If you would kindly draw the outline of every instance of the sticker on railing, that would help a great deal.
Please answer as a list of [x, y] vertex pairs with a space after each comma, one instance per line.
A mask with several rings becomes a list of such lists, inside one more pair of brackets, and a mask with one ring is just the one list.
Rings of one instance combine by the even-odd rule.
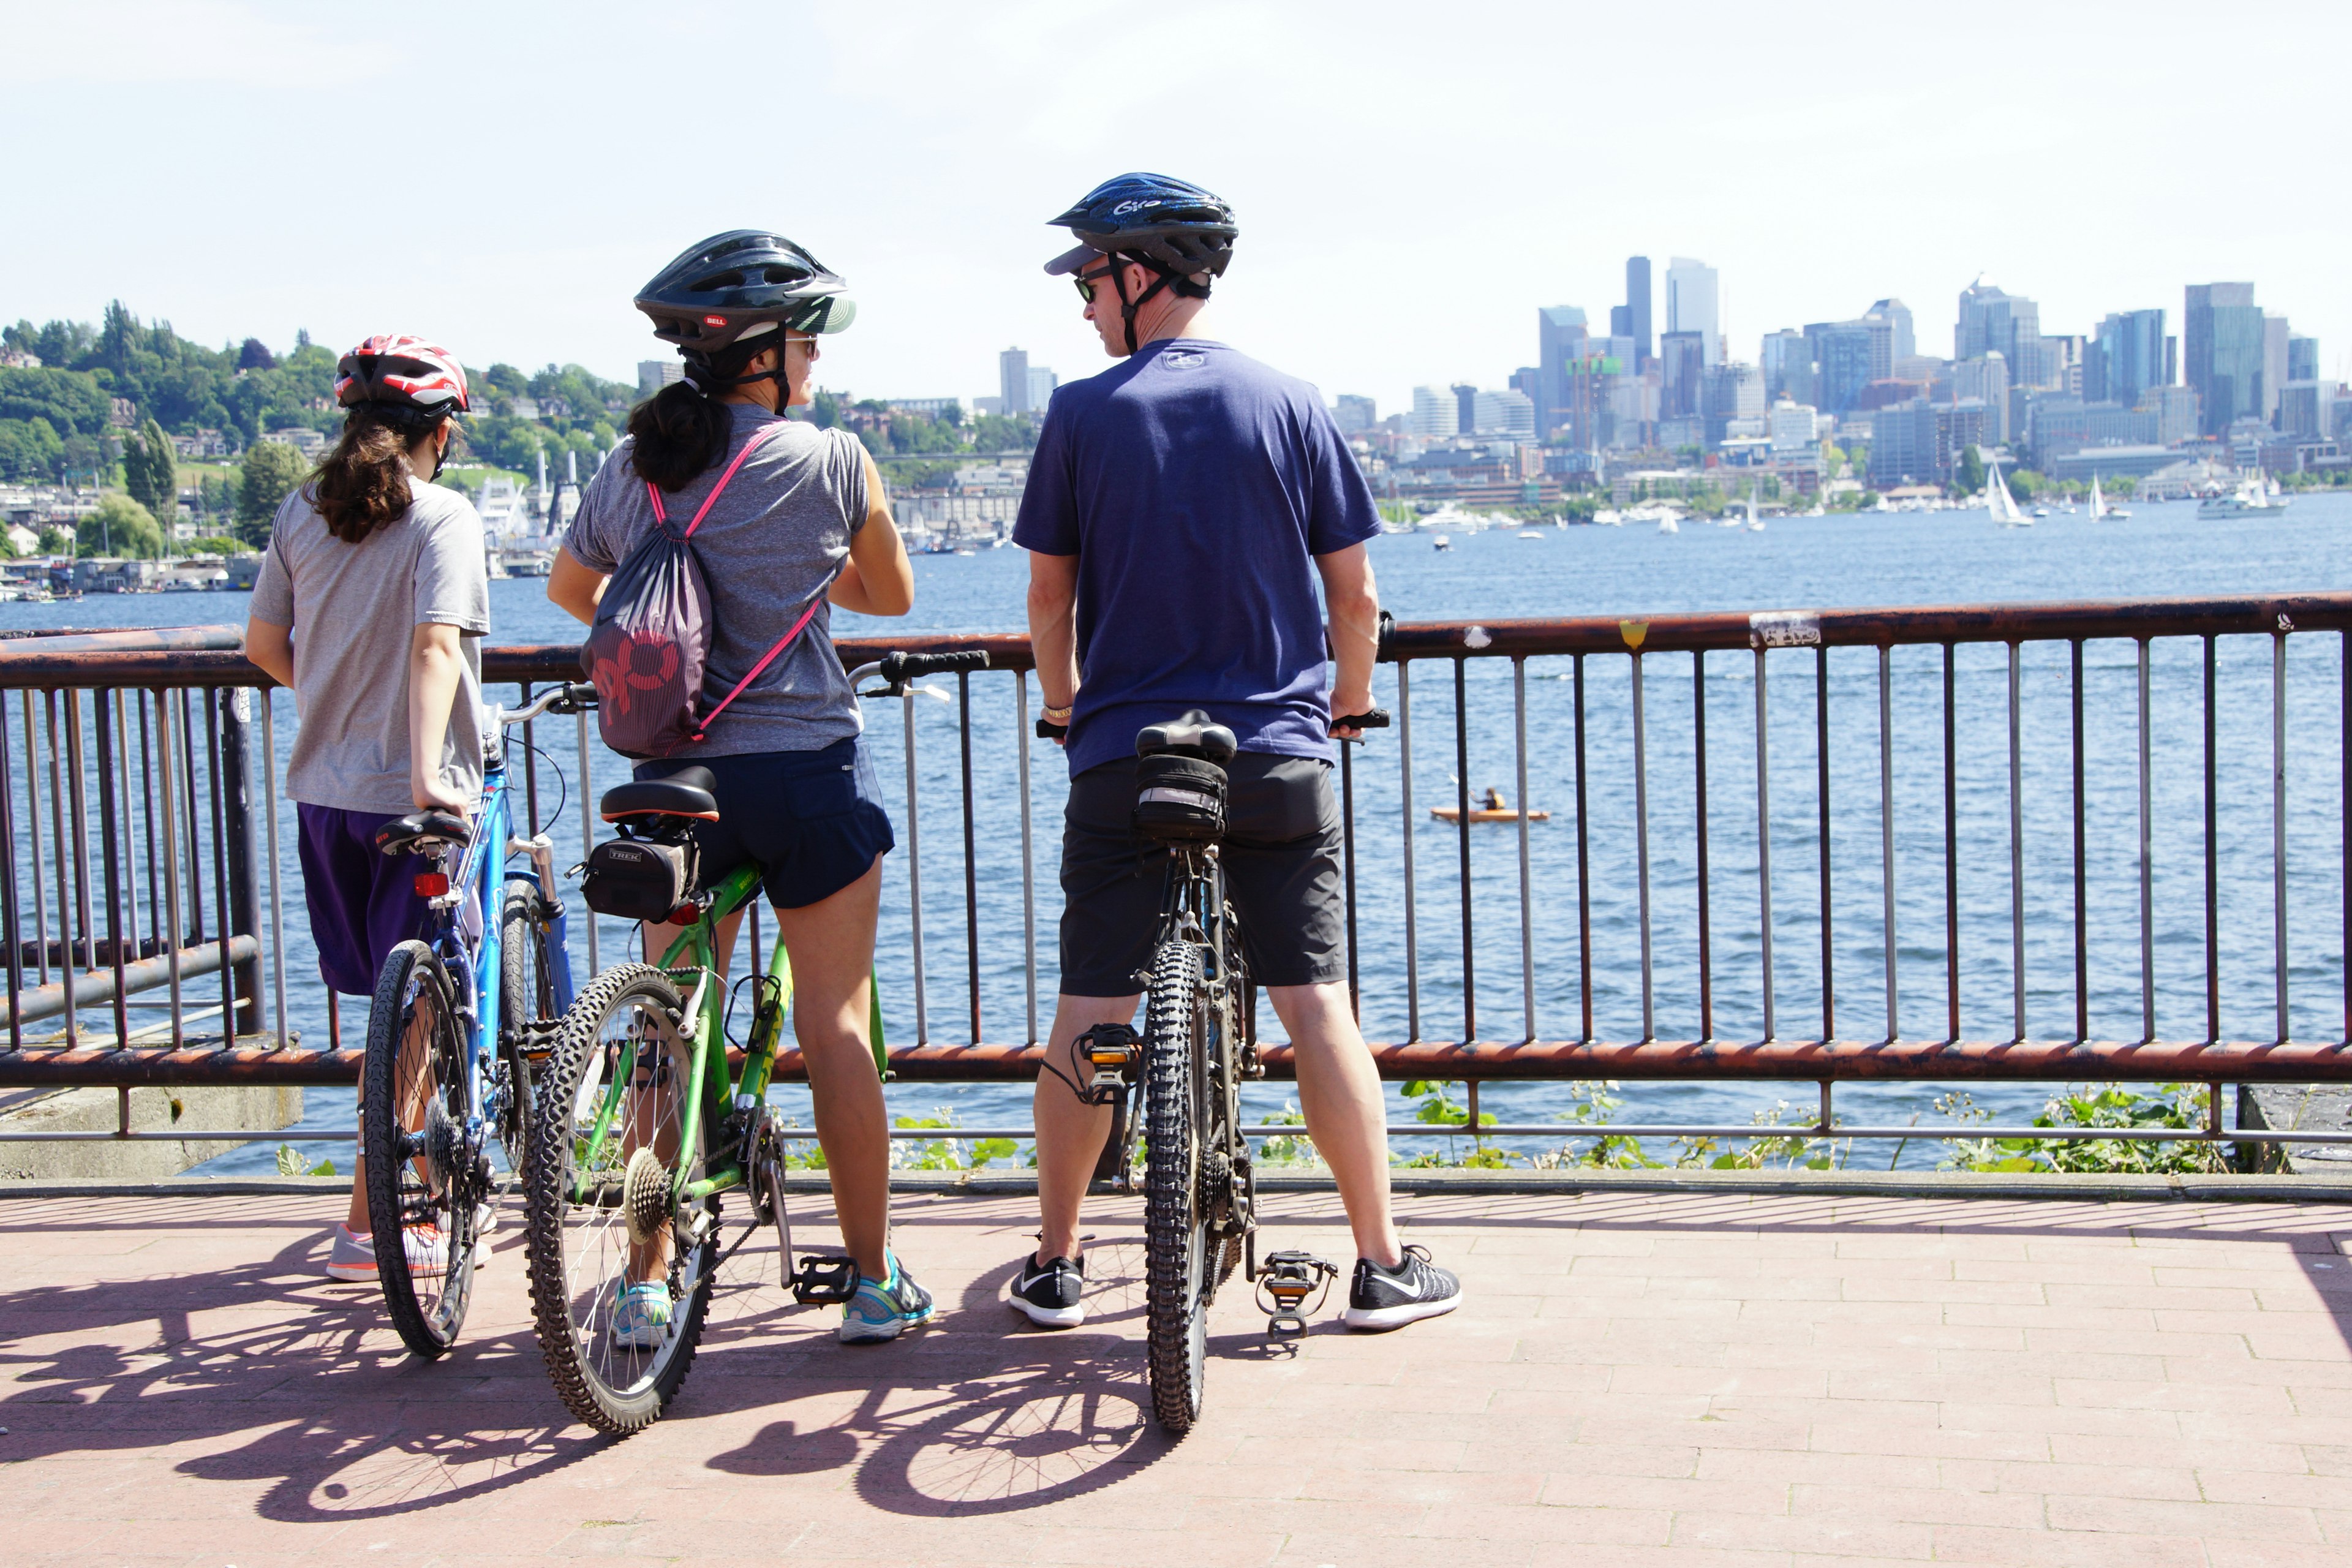
[[1645, 639], [1649, 623], [1643, 620], [1623, 619], [1618, 623], [1621, 635], [1628, 649], [1638, 651]]
[[1485, 627], [1474, 625], [1465, 631], [1464, 640], [1465, 647], [1473, 650], [1482, 649], [1491, 646], [1493, 639]]
[[1751, 646], [1759, 648], [1819, 646], [1822, 640], [1819, 613], [1806, 611], [1759, 612], [1750, 616]]

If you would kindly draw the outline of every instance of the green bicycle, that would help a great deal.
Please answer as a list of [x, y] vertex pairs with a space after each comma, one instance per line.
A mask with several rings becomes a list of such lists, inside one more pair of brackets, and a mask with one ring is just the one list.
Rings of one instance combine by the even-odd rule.
[[[777, 1232], [779, 1279], [803, 1305], [847, 1302], [857, 1286], [856, 1261], [835, 1254], [795, 1258], [786, 1205], [784, 1138], [767, 1097], [793, 985], [781, 934], [765, 971], [730, 989], [717, 964], [719, 923], [761, 895], [761, 869], [740, 866], [708, 889], [698, 888], [691, 825], [718, 816], [709, 773], [690, 767], [664, 779], [629, 783], [605, 792], [600, 810], [622, 833], [591, 854], [586, 900], [599, 912], [636, 920], [692, 921], [656, 964], [623, 963], [597, 974], [565, 1014], [544, 1068], [522, 1168], [530, 1298], [543, 1358], [558, 1394], [575, 1417], [609, 1435], [631, 1435], [656, 1421], [685, 1380], [699, 1342], [718, 1268], [769, 1225]], [[933, 671], [981, 668], [984, 653], [893, 657], [853, 674], [853, 684], [877, 669], [895, 687]], [[752, 986], [752, 1017], [739, 1071], [730, 1079], [728, 1019], [735, 988]], [[740, 1188], [749, 1199], [749, 1223], [722, 1251], [721, 1194]], [[877, 987], [868, 1020], [877, 1070], [887, 1070]]]

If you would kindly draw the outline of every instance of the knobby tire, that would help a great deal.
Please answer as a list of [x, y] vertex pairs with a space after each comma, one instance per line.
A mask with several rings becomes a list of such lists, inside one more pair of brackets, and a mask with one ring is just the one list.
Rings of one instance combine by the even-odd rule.
[[1195, 944], [1168, 941], [1156, 949], [1150, 973], [1146, 1030], [1146, 1241], [1148, 1361], [1155, 1416], [1171, 1433], [1186, 1433], [1200, 1415], [1203, 1395], [1209, 1239], [1197, 1186], [1202, 1157], [1197, 1122], [1206, 1068], [1206, 994], [1201, 950]]
[[[716, 1227], [683, 1263], [684, 1274], [697, 1282], [683, 1299], [671, 1302], [672, 1331], [639, 1375], [617, 1387], [574, 1330], [573, 1312], [584, 1279], [590, 1293], [592, 1326], [616, 1278], [609, 1271], [575, 1278], [571, 1263], [594, 1260], [599, 1245], [611, 1239], [597, 1232], [598, 1220], [567, 1224], [579, 1208], [570, 1201], [579, 1131], [593, 1120], [594, 1104], [581, 1116], [578, 1103], [583, 1078], [593, 1066], [602, 1083], [604, 1025], [616, 1015], [650, 1009], [667, 1017], [681, 1037], [676, 1058], [690, 1059], [691, 1045], [683, 1038], [682, 1004], [669, 978], [651, 964], [629, 963], [604, 971], [581, 991], [564, 1019], [541, 1079], [523, 1173], [530, 1289], [539, 1340], [551, 1381], [566, 1407], [581, 1421], [608, 1435], [628, 1436], [654, 1423], [680, 1387], [691, 1365], [706, 1316], [717, 1252]], [[677, 1162], [699, 1163], [701, 1150], [679, 1148]], [[673, 1224], [670, 1246], [680, 1245]]]

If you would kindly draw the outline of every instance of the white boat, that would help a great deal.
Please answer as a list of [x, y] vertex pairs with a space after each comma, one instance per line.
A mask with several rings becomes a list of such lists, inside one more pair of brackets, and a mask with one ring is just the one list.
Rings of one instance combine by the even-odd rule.
[[2198, 515], [2201, 521], [2266, 515], [2283, 509], [2285, 503], [2278, 497], [2274, 480], [2266, 480], [2258, 470], [2243, 477], [2233, 494], [2208, 498], [2200, 503]]
[[2090, 501], [2090, 516], [2092, 521], [2128, 519], [2131, 515], [2128, 510], [2109, 504], [2105, 499], [2098, 475], [2095, 472]]
[[1759, 513], [1756, 489], [1752, 487], [1746, 503], [1746, 528], [1748, 532], [1764, 531], [1765, 524]]
[[1591, 520], [1592, 525], [1614, 527], [1622, 525], [1625, 520], [1623, 514], [1618, 510], [1607, 508], [1595, 510]]
[[2047, 509], [2042, 507], [2032, 508], [2032, 516], [2036, 520], [2046, 519], [2050, 514]]
[[1439, 533], [1433, 541], [1434, 550], [1441, 552], [1449, 552], [1452, 547], [1452, 540], [1449, 534]]
[[1671, 513], [1661, 518], [1658, 523], [1657, 531], [1662, 534], [1678, 534], [1679, 529], [1675, 519]]
[[1531, 528], [1520, 531], [1517, 537], [1525, 540], [1541, 540], [1546, 536], [1537, 530]]
[[1987, 511], [1991, 521], [2002, 527], [2032, 527], [2032, 521], [2018, 506], [2007, 487], [1998, 462], [1990, 464], [1986, 492]]

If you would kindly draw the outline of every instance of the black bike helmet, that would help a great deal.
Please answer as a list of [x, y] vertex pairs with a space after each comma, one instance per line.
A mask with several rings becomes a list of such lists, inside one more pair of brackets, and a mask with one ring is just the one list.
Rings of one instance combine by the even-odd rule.
[[1190, 298], [1207, 299], [1213, 279], [1225, 270], [1238, 230], [1231, 208], [1219, 197], [1199, 186], [1163, 175], [1133, 172], [1105, 182], [1050, 223], [1071, 230], [1083, 243], [1045, 264], [1048, 275], [1076, 274], [1104, 255], [1134, 261], [1157, 275], [1155, 281], [1136, 299], [1128, 300], [1123, 277], [1115, 270], [1110, 279], [1120, 299], [1129, 353], [1135, 352], [1133, 321], [1138, 309], [1165, 288]]
[[656, 337], [677, 345], [690, 363], [722, 353], [745, 339], [786, 327], [814, 334], [844, 331], [855, 319], [856, 305], [845, 296], [845, 283], [793, 241], [769, 229], [742, 229], [708, 238], [676, 258], [642, 289], [633, 303], [653, 321]]

